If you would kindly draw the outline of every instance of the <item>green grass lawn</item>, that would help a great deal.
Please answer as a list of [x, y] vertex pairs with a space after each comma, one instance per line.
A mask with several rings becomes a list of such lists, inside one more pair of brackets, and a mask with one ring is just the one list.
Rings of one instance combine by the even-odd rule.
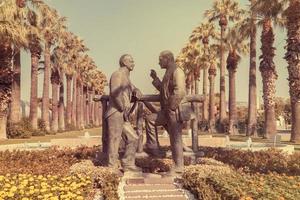
[[54, 135], [36, 136], [26, 139], [16, 139], [0, 140], [0, 145], [13, 144], [26, 143], [45, 142], [49, 142], [52, 140], [50, 139], [69, 138], [76, 138], [79, 136], [83, 136], [85, 132], [89, 132], [91, 136], [101, 135], [102, 128], [94, 128], [92, 129], [88, 129], [77, 131], [72, 131], [68, 132], [58, 133]]

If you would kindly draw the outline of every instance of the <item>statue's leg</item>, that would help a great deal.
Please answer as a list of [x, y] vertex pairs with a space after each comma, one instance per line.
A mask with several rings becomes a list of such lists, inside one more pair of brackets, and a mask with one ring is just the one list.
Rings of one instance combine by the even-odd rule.
[[156, 125], [155, 122], [157, 117], [157, 113], [152, 113], [154, 114], [150, 114], [145, 117], [145, 121], [146, 135], [146, 142], [145, 147], [148, 149], [158, 149], [159, 145], [158, 146], [158, 141], [156, 139], [156, 128], [155, 130]]
[[137, 148], [138, 142], [139, 137], [136, 135], [136, 131], [135, 131], [130, 123], [131, 122], [125, 122], [123, 126], [123, 130], [122, 137], [124, 139], [125, 143], [125, 153], [122, 159], [122, 165], [126, 171], [126, 168], [134, 168], [135, 166], [135, 156]]
[[145, 148], [146, 152], [147, 152], [155, 156], [161, 156], [162, 152], [160, 152], [159, 147], [159, 143], [157, 135], [157, 131], [156, 127], [161, 125], [165, 125], [166, 123], [166, 119], [162, 112], [160, 111], [160, 112], [151, 114], [146, 116], [145, 118], [146, 136], [146, 141]]
[[183, 170], [184, 165], [183, 154], [183, 149], [182, 130], [183, 124], [178, 122], [177, 122], [175, 114], [175, 112], [170, 110], [169, 112], [168, 110], [168, 117], [167, 130], [170, 136], [170, 140], [172, 155], [175, 165], [175, 172], [182, 172]]
[[122, 133], [124, 121], [123, 118], [123, 114], [119, 112], [115, 112], [107, 119], [108, 125], [108, 166], [111, 167], [117, 168], [118, 166], [118, 156], [119, 158], [118, 151], [119, 147]]

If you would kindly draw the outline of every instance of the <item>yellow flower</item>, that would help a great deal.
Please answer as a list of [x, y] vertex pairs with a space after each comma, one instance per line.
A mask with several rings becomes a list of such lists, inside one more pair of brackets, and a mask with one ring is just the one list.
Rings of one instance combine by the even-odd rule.
[[16, 186], [12, 186], [10, 190], [12, 192], [13, 192], [17, 191], [17, 187]]
[[6, 195], [9, 197], [13, 197], [15, 194], [11, 192], [10, 192]]

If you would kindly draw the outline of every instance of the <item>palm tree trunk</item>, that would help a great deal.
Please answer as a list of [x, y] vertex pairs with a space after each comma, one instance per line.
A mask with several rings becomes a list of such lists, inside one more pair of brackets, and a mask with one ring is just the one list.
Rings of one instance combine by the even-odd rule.
[[80, 111], [81, 109], [80, 114], [81, 114], [80, 117], [81, 118], [80, 121], [81, 122], [80, 125], [81, 129], [84, 129], [85, 127], [85, 118], [84, 120], [85, 116], [84, 118], [85, 111], [84, 109], [85, 105], [84, 107], [85, 101], [84, 88], [83, 84], [81, 84], [80, 93]]
[[43, 87], [42, 106], [42, 120], [44, 121], [46, 128], [47, 131], [49, 131], [49, 93], [50, 75], [50, 46], [46, 41], [45, 45], [44, 56], [44, 63], [45, 61], [44, 68], [44, 78]]
[[86, 95], [87, 99], [86, 102], [87, 100], [86, 105], [86, 113], [87, 125], [91, 124], [90, 123], [90, 102], [91, 104], [90, 99], [90, 92], [87, 88], [87, 94]]
[[73, 75], [73, 85], [72, 100], [72, 125], [78, 127], [77, 124], [77, 104], [78, 96], [77, 98], [78, 93], [77, 86], [77, 82], [76, 75]]
[[21, 117], [20, 109], [21, 107], [21, 94], [20, 96], [21, 89], [20, 85], [21, 65], [21, 57], [20, 50], [18, 49], [16, 49], [16, 53], [13, 59], [14, 81], [13, 79], [12, 88], [11, 101], [10, 106], [9, 119], [8, 119], [10, 123], [16, 123], [20, 121]]
[[248, 107], [248, 119], [247, 132], [247, 136], [252, 136], [257, 137], [257, 103], [256, 74], [256, 33], [257, 31], [255, 26], [253, 26], [250, 37], [250, 58], [249, 79], [249, 86]]
[[67, 83], [66, 88], [67, 96], [66, 113], [66, 120], [68, 125], [70, 125], [72, 120], [72, 98], [71, 100], [72, 96], [71, 92], [72, 86], [72, 76], [68, 75], [66, 75], [66, 85]]
[[208, 75], [208, 70], [206, 66], [203, 70], [203, 96], [206, 97], [203, 103], [203, 113], [202, 111], [203, 115], [203, 121], [208, 121], [208, 100], [207, 96], [208, 92], [207, 93]]
[[51, 132], [52, 130], [55, 134], [58, 130], [58, 93], [59, 85], [58, 81], [53, 81], [52, 84], [52, 113], [51, 128]]
[[232, 70], [229, 70], [229, 133], [230, 135], [234, 135], [237, 134], [236, 126], [237, 118], [236, 101], [236, 96], [235, 83], [235, 79], [236, 71]]
[[224, 36], [226, 28], [226, 26], [225, 25], [221, 25], [221, 42], [220, 47], [221, 55], [220, 66], [221, 64], [220, 73], [220, 111], [219, 115], [221, 128], [222, 133], [224, 130], [223, 124], [225, 119], [226, 119], [226, 106], [225, 81], [225, 64], [226, 66], [224, 47]]
[[275, 49], [273, 46], [274, 41], [274, 37], [272, 25], [270, 19], [266, 19], [265, 18], [261, 37], [262, 47], [261, 46], [262, 53], [260, 66], [260, 70], [262, 74], [263, 84], [263, 92], [265, 120], [265, 137], [270, 138], [271, 136], [276, 134], [276, 128], [275, 107], [275, 81], [277, 78], [277, 74], [275, 69], [275, 65], [273, 59], [275, 55], [274, 51]]
[[13, 80], [12, 59], [12, 50], [10, 44], [2, 41], [2, 43], [0, 43], [0, 139], [7, 139], [6, 126], [7, 128], [7, 118], [9, 102], [11, 97], [11, 87]]
[[31, 125], [34, 130], [37, 130], [38, 128], [38, 112], [37, 114], [38, 108], [38, 67], [40, 55], [40, 54], [41, 53], [32, 51], [31, 54], [31, 81], [30, 100], [30, 110], [29, 117]]
[[81, 129], [82, 120], [81, 115], [81, 92], [82, 92], [81, 88], [81, 84], [78, 82], [77, 83], [76, 101], [76, 123], [77, 121], [76, 126], [79, 129]]
[[60, 131], [64, 131], [65, 129], [65, 114], [64, 97], [64, 75], [62, 72], [60, 83], [59, 92], [59, 96], [58, 111], [59, 109], [58, 123], [59, 129]]
[[[100, 104], [97, 100], [97, 102], [95, 102], [94, 107], [94, 111], [93, 111], [95, 119], [95, 126], [99, 126], [100, 124], [100, 119], [99, 121], [100, 114], [99, 116], [100, 109], [99, 108]], [[98, 95], [98, 93], [99, 92], [95, 91], [95, 94]]]
[[82, 114], [83, 118], [83, 127], [85, 127], [87, 125], [86, 120], [86, 91], [85, 86], [83, 86], [82, 101], [82, 112], [83, 116]]
[[194, 82], [195, 78], [194, 74], [192, 75], [191, 86], [191, 94], [195, 94], [195, 80]]
[[214, 86], [215, 88], [215, 83], [216, 69], [210, 69], [209, 83], [210, 83], [209, 101], [209, 131], [210, 133], [215, 132], [215, 91]]
[[291, 109], [291, 113], [292, 115], [291, 120], [292, 124], [291, 135], [291, 141], [300, 143], [300, 84], [300, 59], [299, 61], [300, 53], [300, 48], [299, 50], [300, 42], [299, 34], [300, 30], [300, 15], [299, 11], [300, 7], [300, 0], [295, 0], [290, 2], [290, 4], [287, 10], [287, 30], [288, 28], [287, 34], [288, 38], [287, 43], [287, 50], [285, 58], [288, 62], [289, 82], [290, 91]]
[[93, 99], [94, 99], [95, 95], [95, 90], [93, 89], [92, 88], [90, 96], [91, 100], [89, 101], [91, 101], [90, 108], [90, 114], [91, 124], [94, 125], [95, 125], [95, 118], [94, 111], [95, 103]]

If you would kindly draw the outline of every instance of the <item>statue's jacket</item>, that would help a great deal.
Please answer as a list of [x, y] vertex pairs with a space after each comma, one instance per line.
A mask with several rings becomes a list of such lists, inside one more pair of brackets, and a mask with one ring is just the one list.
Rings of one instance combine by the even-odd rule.
[[130, 105], [133, 89], [134, 91], [135, 87], [131, 82], [129, 78], [129, 74], [127, 74], [121, 67], [120, 69], [114, 72], [111, 77], [109, 85], [110, 87], [110, 92], [109, 103], [107, 111], [105, 114], [105, 118], [107, 118], [116, 112], [121, 112], [122, 114], [125, 110], [125, 109], [130, 107]]

